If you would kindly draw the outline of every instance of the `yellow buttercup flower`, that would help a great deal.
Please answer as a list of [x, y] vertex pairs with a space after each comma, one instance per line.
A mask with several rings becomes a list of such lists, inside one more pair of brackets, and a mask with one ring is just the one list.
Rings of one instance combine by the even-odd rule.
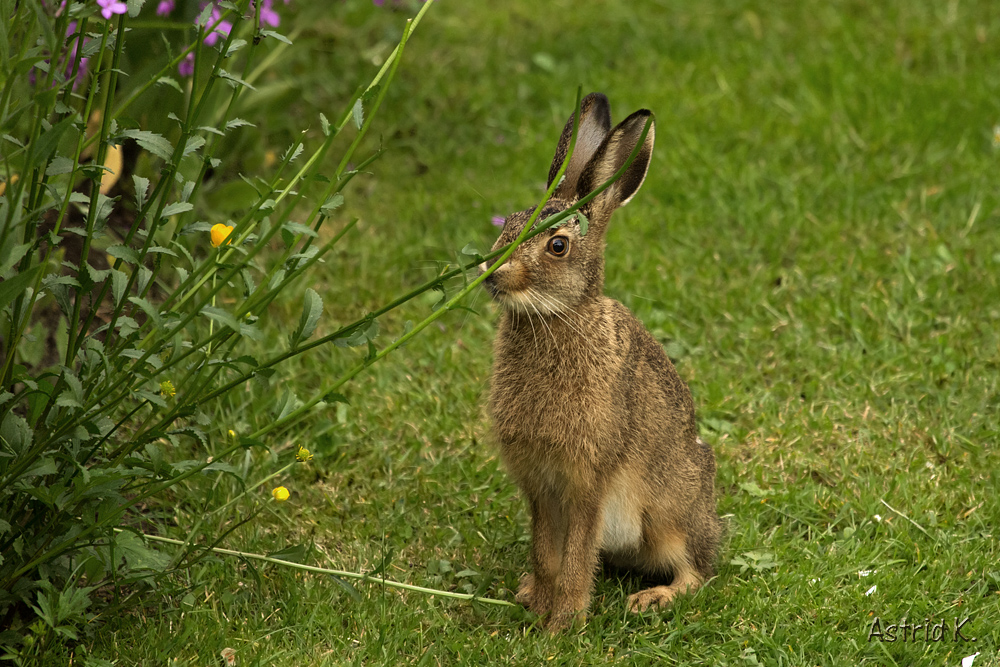
[[228, 243], [228, 238], [234, 227], [219, 223], [212, 226], [210, 231], [211, 237], [211, 243], [213, 247], [217, 248], [225, 242]]
[[230, 429], [228, 430], [228, 434], [230, 438], [235, 440], [236, 438], [236, 433], [234, 430]]
[[300, 462], [307, 462], [312, 460], [313, 456], [308, 449], [300, 445], [297, 451], [296, 456], [296, 460]]
[[176, 392], [175, 388], [170, 380], [165, 380], [159, 384], [161, 395], [165, 397], [171, 398], [175, 396]]
[[272, 495], [274, 499], [278, 502], [282, 502], [287, 501], [290, 496], [290, 493], [286, 487], [282, 486], [278, 486], [272, 490]]

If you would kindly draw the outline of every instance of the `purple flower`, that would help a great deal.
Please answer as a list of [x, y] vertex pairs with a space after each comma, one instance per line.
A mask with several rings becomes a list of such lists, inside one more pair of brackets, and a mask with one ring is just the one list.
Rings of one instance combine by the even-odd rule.
[[231, 22], [227, 21], [219, 21], [221, 14], [217, 8], [214, 6], [207, 23], [207, 27], [215, 26], [213, 30], [204, 38], [204, 43], [209, 46], [214, 46], [220, 38], [228, 35], [233, 27]]
[[195, 59], [193, 52], [188, 54], [183, 60], [178, 63], [178, 71], [181, 76], [187, 77], [192, 75], [194, 71]]
[[260, 14], [261, 24], [276, 28], [280, 23], [280, 18], [276, 11], [273, 8], [273, 0], [263, 0]]
[[[65, 60], [61, 66], [57, 66], [56, 71], [61, 72], [63, 79], [67, 81], [74, 77], [74, 64], [77, 60], [79, 42], [77, 32], [77, 21], [71, 21], [67, 27], [66, 36], [69, 49], [65, 55]], [[81, 57], [78, 63], [72, 89], [77, 90], [87, 74], [89, 61], [88, 57]], [[36, 68], [32, 68], [29, 73], [29, 82], [33, 86], [37, 83]], [[57, 76], [52, 82], [52, 86], [59, 85], [60, 81]], [[50, 60], [44, 61], [51, 66]], [[90, 41], [85, 39], [84, 44]]]
[[127, 11], [127, 5], [119, 0], [97, 0], [98, 5], [101, 7], [101, 14], [106, 20], [110, 20], [115, 15], [125, 14]]
[[504, 226], [505, 222], [505, 218], [502, 216], [493, 216], [491, 219], [491, 223], [495, 226], [500, 227]]
[[384, 5], [384, 0], [373, 0], [373, 4], [380, 7]]
[[170, 14], [174, 9], [175, 5], [175, 0], [160, 0], [155, 13], [159, 16], [166, 16]]

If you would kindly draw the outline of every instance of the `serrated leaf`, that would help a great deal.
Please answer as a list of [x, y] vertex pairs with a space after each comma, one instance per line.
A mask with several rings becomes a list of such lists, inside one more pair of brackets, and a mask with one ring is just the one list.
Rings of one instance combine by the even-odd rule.
[[240, 334], [255, 341], [260, 341], [264, 340], [264, 336], [259, 328], [251, 324], [245, 323], [240, 323]]
[[29, 147], [29, 157], [25, 168], [25, 172], [46, 163], [55, 151], [64, 133], [72, 127], [75, 120], [75, 115], [64, 119], [46, 131], [42, 132], [39, 136]]
[[178, 254], [172, 250], [158, 245], [154, 245], [147, 248], [147, 253], [167, 254], [174, 257], [178, 257]]
[[4, 244], [2, 251], [8, 252], [0, 262], [0, 277], [4, 276], [21, 260], [31, 247], [32, 243], [26, 243], [22, 244], [12, 245]]
[[292, 221], [284, 222], [283, 230], [286, 230], [296, 235], [302, 235], [310, 237], [317, 237], [318, 235], [316, 231], [309, 227]]
[[[162, 319], [157, 309], [145, 299], [138, 297], [132, 296], [127, 298], [146, 313], [154, 322], [158, 327], [162, 325]], [[142, 294], [142, 288], [138, 291]]]
[[25, 472], [21, 476], [22, 478], [44, 476], [56, 473], [58, 470], [52, 458], [48, 457], [41, 459]]
[[182, 157], [188, 155], [204, 146], [206, 142], [205, 138], [199, 135], [197, 135], [189, 138], [185, 144], [182, 154]]
[[330, 125], [329, 121], [326, 116], [322, 113], [319, 114], [323, 134], [326, 138], [330, 136]]
[[134, 265], [140, 263], [139, 255], [134, 249], [120, 244], [109, 246], [106, 250], [107, 254], [116, 259], [120, 259], [125, 262]]
[[243, 119], [239, 118], [235, 118], [226, 123], [226, 128], [227, 130], [245, 126], [255, 127], [255, 125]]
[[237, 38], [231, 41], [229, 47], [226, 52], [224, 57], [228, 58], [238, 51], [243, 48], [248, 44], [246, 40]]
[[123, 272], [115, 269], [111, 269], [112, 287], [113, 297], [116, 307], [122, 303], [122, 300], [126, 290], [128, 281], [128, 276]]
[[214, 8], [213, 3], [207, 3], [195, 21], [195, 25], [201, 27], [209, 27], [208, 22]]
[[352, 116], [356, 127], [360, 130], [363, 124], [364, 118], [362, 100], [359, 98], [355, 103], [352, 110]]
[[49, 164], [45, 172], [47, 176], [53, 176], [71, 173], [74, 168], [74, 162], [68, 158], [61, 156], [55, 156]]
[[292, 45], [292, 43], [288, 38], [281, 34], [274, 31], [268, 30], [264, 30], [260, 33], [266, 37], [271, 37], [288, 45]]
[[151, 548], [145, 544], [141, 538], [131, 531], [124, 531], [117, 534], [115, 541], [116, 548], [124, 557], [126, 562], [131, 569], [137, 570], [144, 569], [162, 572], [168, 567], [171, 561], [170, 557]]
[[38, 273], [43, 269], [43, 265], [39, 264], [30, 268], [26, 271], [18, 274], [0, 283], [0, 311], [18, 296], [22, 295], [29, 286], [33, 283], [36, 278]]
[[213, 320], [225, 325], [236, 333], [241, 333], [240, 323], [230, 312], [217, 308], [209, 306], [205, 306], [201, 312], [206, 316]]
[[84, 395], [82, 383], [74, 373], [68, 369], [64, 368], [63, 379], [76, 399], [81, 402], [84, 400]]
[[234, 88], [238, 86], [244, 86], [252, 90], [256, 90], [256, 88], [241, 78], [223, 69], [219, 69], [218, 77], [226, 81], [231, 86]]
[[173, 215], [187, 212], [193, 210], [194, 206], [191, 202], [176, 202], [165, 206], [160, 218], [167, 218]]
[[167, 161], [170, 161], [173, 151], [173, 147], [167, 139], [160, 135], [149, 131], [137, 130], [124, 130], [120, 136], [134, 139], [142, 148]]
[[345, 202], [343, 195], [338, 192], [329, 197], [323, 205], [322, 205], [320, 210], [324, 213], [329, 213], [341, 206]]
[[290, 341], [291, 348], [297, 347], [299, 343], [308, 339], [314, 333], [323, 310], [323, 303], [322, 299], [317, 292], [310, 288], [307, 288], [304, 295], [303, 308], [298, 327], [292, 335]]
[[578, 210], [575, 214], [579, 224], [579, 232], [581, 237], [586, 235], [589, 228], [589, 220], [583, 212]]
[[133, 181], [137, 206], [137, 210], [141, 210], [145, 204], [150, 181], [146, 178], [137, 175], [133, 175]]
[[126, 4], [127, 8], [128, 16], [131, 18], [135, 18], [139, 13], [145, 4], [146, 0], [127, 0]]
[[302, 142], [297, 142], [289, 147], [281, 157], [281, 162], [293, 162], [300, 156], [304, 149]]
[[12, 451], [15, 455], [20, 454], [31, 446], [33, 438], [33, 431], [24, 418], [8, 411], [0, 425], [0, 451]]
[[157, 84], [161, 84], [166, 85], [174, 89], [183, 94], [184, 90], [178, 82], [178, 81], [171, 77], [167, 76], [162, 76], [157, 79]]

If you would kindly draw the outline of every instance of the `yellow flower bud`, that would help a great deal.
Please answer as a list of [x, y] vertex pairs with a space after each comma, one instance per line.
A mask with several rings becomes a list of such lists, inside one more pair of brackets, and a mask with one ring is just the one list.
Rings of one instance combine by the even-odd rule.
[[160, 391], [162, 396], [170, 398], [175, 396], [176, 392], [175, 388], [170, 380], [165, 380], [160, 383]]
[[228, 243], [227, 239], [234, 228], [233, 226], [228, 226], [220, 223], [214, 225], [210, 230], [212, 246], [217, 248], [225, 242]]
[[311, 461], [313, 457], [309, 450], [304, 447], [300, 446], [299, 447], [296, 454], [296, 460], [300, 462], [304, 462]]
[[290, 493], [287, 488], [283, 486], [279, 486], [272, 490], [272, 495], [274, 499], [278, 502], [282, 502], [287, 501], [290, 496]]

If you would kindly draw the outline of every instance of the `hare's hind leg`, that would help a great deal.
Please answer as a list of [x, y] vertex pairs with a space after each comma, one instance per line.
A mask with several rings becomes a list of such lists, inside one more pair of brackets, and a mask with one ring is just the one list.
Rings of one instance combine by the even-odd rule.
[[658, 535], [650, 535], [641, 555], [642, 569], [649, 573], [660, 575], [673, 572], [673, 581], [668, 585], [662, 585], [649, 588], [629, 596], [628, 607], [630, 611], [641, 612], [651, 607], [664, 608], [678, 595], [693, 592], [703, 583], [704, 579], [693, 563], [689, 536], [675, 529], [666, 531]]

